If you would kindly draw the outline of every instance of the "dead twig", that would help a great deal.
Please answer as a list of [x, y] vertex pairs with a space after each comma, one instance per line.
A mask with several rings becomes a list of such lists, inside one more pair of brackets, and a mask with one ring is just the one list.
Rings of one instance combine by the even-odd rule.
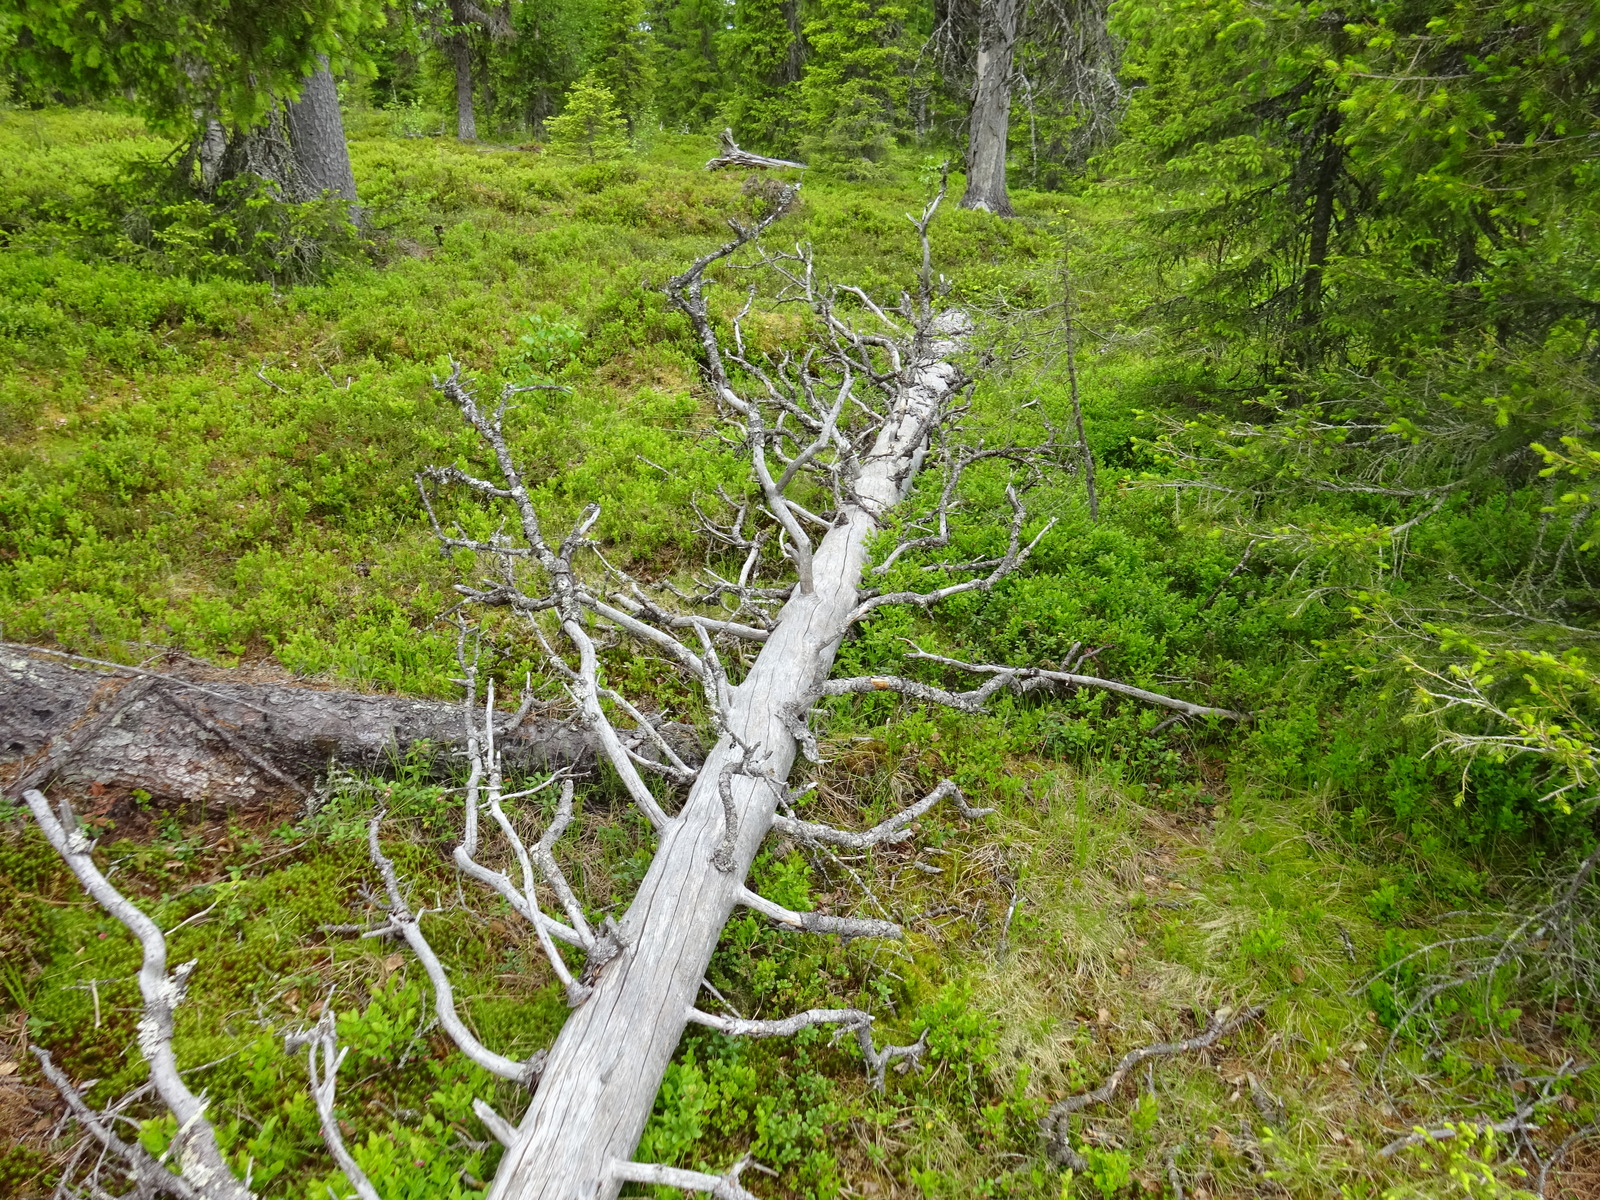
[[1040, 1123], [1047, 1150], [1053, 1161], [1069, 1165], [1081, 1160], [1068, 1141], [1068, 1117], [1082, 1109], [1109, 1101], [1135, 1068], [1146, 1061], [1190, 1052], [1211, 1047], [1243, 1026], [1260, 1019], [1266, 1011], [1262, 1006], [1251, 1006], [1235, 1012], [1227, 1008], [1218, 1009], [1211, 1017], [1205, 1030], [1193, 1037], [1173, 1042], [1161, 1042], [1127, 1052], [1102, 1084], [1092, 1091], [1065, 1098], [1051, 1107]]

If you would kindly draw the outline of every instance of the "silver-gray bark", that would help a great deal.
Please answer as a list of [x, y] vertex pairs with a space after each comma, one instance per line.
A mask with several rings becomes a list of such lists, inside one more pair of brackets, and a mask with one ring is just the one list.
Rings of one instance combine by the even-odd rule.
[[[623, 952], [600, 973], [586, 1002], [572, 1013], [552, 1048], [539, 1088], [489, 1192], [491, 1200], [574, 1200], [616, 1196], [623, 1180], [617, 1165], [628, 1162], [649, 1117], [662, 1076], [680, 1039], [720, 933], [744, 890], [742, 882], [769, 828], [797, 749], [788, 713], [824, 681], [854, 612], [868, 541], [913, 479], [932, 424], [961, 377], [950, 360], [960, 347], [960, 325], [948, 321], [907, 370], [891, 417], [860, 469], [854, 501], [847, 503], [811, 558], [813, 591], [792, 596], [743, 683], [732, 689], [725, 734], [713, 749], [681, 811], [663, 833], [658, 850], [622, 925]], [[728, 872], [712, 864], [725, 832], [719, 778], [728, 764], [740, 821]], [[744, 774], [740, 742], [764, 748], [761, 775]]]
[[1007, 191], [1006, 173], [1012, 90], [1013, 60], [1017, 37], [1020, 0], [984, 0], [980, 11], [975, 93], [970, 117], [967, 162], [967, 185], [959, 207], [980, 210], [1007, 217], [1014, 215]]
[[[178, 1175], [193, 1191], [198, 1200], [252, 1200], [251, 1193], [236, 1179], [226, 1161], [206, 1112], [206, 1100], [190, 1091], [178, 1072], [173, 1043], [175, 1007], [182, 1001], [194, 960], [167, 971], [167, 945], [160, 928], [107, 881], [90, 855], [93, 845], [77, 826], [70, 808], [63, 803], [59, 817], [41, 792], [28, 789], [24, 797], [44, 835], [93, 899], [137, 938], [143, 953], [138, 982], [144, 1006], [137, 1035], [137, 1048], [149, 1067], [151, 1085], [179, 1125], [168, 1152]], [[52, 1077], [71, 1105], [77, 1090]], [[135, 1156], [125, 1155], [136, 1181], [143, 1165]], [[92, 1117], [77, 1113], [111, 1151], [118, 1151], [94, 1130]]]

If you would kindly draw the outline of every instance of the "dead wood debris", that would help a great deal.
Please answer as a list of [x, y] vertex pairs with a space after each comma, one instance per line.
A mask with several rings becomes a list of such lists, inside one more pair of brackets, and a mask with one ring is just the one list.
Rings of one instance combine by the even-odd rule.
[[1069, 1139], [1069, 1117], [1085, 1108], [1109, 1101], [1137, 1066], [1146, 1061], [1209, 1048], [1245, 1025], [1260, 1019], [1266, 1011], [1262, 1006], [1250, 1006], [1235, 1012], [1226, 1007], [1218, 1009], [1211, 1017], [1205, 1030], [1193, 1037], [1174, 1042], [1161, 1042], [1127, 1052], [1102, 1084], [1092, 1091], [1065, 1098], [1051, 1107], [1041, 1122], [1046, 1151], [1052, 1161], [1077, 1171], [1087, 1171], [1088, 1164], [1071, 1145]]

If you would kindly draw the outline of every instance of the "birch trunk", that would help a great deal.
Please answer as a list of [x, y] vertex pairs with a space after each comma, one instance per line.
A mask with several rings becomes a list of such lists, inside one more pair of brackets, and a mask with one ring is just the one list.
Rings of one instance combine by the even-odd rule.
[[[676, 1048], [715, 947], [776, 810], [779, 785], [741, 774], [731, 777], [740, 822], [731, 871], [719, 871], [712, 861], [725, 833], [719, 782], [724, 767], [744, 762], [743, 753], [725, 736], [712, 750], [678, 818], [666, 828], [651, 866], [621, 925], [625, 949], [602, 968], [589, 998], [571, 1014], [552, 1048], [536, 1092], [489, 1192], [490, 1200], [611, 1200], [621, 1189], [613, 1164], [630, 1160], [653, 1107], [666, 1067]], [[914, 367], [857, 479], [858, 503], [847, 504], [813, 557], [814, 591], [790, 598], [744, 682], [735, 691], [728, 716], [731, 732], [768, 755], [762, 767], [777, 781], [786, 779], [796, 753], [791, 716], [827, 677], [857, 601], [868, 542], [886, 512], [904, 497], [921, 465], [931, 420], [959, 382], [958, 370], [947, 361], [961, 346], [959, 318], [947, 318], [940, 335]]]
[[1012, 69], [1019, 14], [1018, 0], [989, 0], [984, 4], [979, 29], [979, 46], [976, 62], [976, 93], [970, 118], [967, 186], [958, 206], [985, 211], [1006, 217], [1014, 215], [1007, 192], [1006, 173], [1008, 130], [1011, 103]]

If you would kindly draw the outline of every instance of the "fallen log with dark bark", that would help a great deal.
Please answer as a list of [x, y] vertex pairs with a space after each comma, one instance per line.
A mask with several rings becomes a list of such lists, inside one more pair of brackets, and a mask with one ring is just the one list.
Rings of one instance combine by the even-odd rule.
[[[381, 773], [412, 760], [441, 775], [455, 770], [465, 739], [461, 705], [453, 702], [327, 689], [290, 678], [190, 666], [158, 671], [100, 662], [39, 647], [0, 643], [0, 790], [13, 800], [27, 789], [54, 784], [77, 790], [95, 784], [110, 792], [142, 790], [159, 800], [201, 800], [250, 807], [295, 795], [304, 797], [330, 767]], [[587, 769], [595, 763], [594, 736], [579, 723], [534, 714], [528, 707], [499, 716], [496, 734], [506, 770]], [[680, 754], [693, 754], [693, 730], [676, 725], [663, 730]], [[626, 731], [643, 753], [650, 749], [635, 731]]]

